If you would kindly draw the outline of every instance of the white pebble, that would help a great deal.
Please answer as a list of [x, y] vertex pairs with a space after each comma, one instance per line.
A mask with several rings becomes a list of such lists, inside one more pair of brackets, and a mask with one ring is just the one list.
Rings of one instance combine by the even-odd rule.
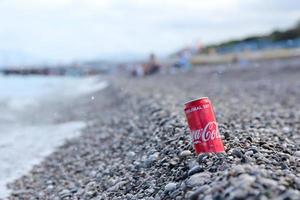
[[176, 186], [177, 184], [173, 182], [168, 183], [165, 187], [165, 191], [172, 191], [176, 189]]
[[190, 156], [192, 154], [191, 151], [187, 150], [185, 150], [181, 152], [179, 156], [182, 157]]

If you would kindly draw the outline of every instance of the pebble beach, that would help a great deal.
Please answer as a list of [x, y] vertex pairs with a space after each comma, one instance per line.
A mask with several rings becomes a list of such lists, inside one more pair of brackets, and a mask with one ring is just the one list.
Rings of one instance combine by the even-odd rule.
[[[127, 200], [142, 199], [148, 200], [169, 199], [283, 199], [300, 199], [300, 59], [266, 61], [244, 65], [217, 65], [197, 67], [187, 72], [178, 72], [174, 74], [160, 74], [142, 78], [131, 78], [120, 76], [100, 77], [109, 81], [109, 85], [104, 89], [85, 96], [75, 102], [65, 105], [61, 111], [63, 118], [85, 121], [87, 125], [82, 131], [80, 136], [68, 140], [40, 163], [34, 166], [29, 173], [7, 185], [12, 191], [8, 199], [112, 199]], [[226, 153], [196, 155], [189, 135], [189, 131], [183, 110], [185, 102], [203, 96], [209, 97], [213, 103]]]

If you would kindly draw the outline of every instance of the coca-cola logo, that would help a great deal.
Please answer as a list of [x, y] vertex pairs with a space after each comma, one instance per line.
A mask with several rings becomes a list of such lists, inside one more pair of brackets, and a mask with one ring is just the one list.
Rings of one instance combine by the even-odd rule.
[[194, 143], [206, 142], [210, 140], [215, 140], [213, 139], [221, 138], [218, 128], [217, 122], [213, 121], [208, 123], [207, 123], [205, 127], [201, 129], [191, 131], [192, 138]]

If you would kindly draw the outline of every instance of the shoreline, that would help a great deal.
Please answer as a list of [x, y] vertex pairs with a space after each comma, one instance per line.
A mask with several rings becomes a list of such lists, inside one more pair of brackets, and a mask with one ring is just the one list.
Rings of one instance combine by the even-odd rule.
[[[69, 139], [79, 136], [80, 130], [84, 128], [86, 124], [81, 121], [72, 121], [59, 124], [35, 125], [29, 125], [25, 126], [23, 125], [19, 128], [15, 128], [6, 132], [9, 136], [5, 138], [5, 142], [0, 141], [0, 146], [11, 146], [8, 148], [1, 148], [2, 155], [0, 157], [1, 161], [0, 171], [4, 174], [1, 174], [0, 189], [0, 199], [8, 197], [11, 191], [6, 189], [6, 184], [15, 180], [21, 177], [26, 174], [31, 170], [33, 166], [39, 164], [42, 160], [55, 151], [56, 148], [65, 143]], [[15, 138], [21, 139], [23, 144], [19, 146], [19, 142], [15, 142]], [[50, 131], [52, 136], [49, 138], [42, 134], [49, 134]], [[11, 142], [7, 142], [8, 139]], [[36, 143], [33, 145], [32, 143]]]
[[[300, 97], [299, 65], [284, 64], [272, 68], [267, 61], [259, 67], [243, 68], [239, 67], [194, 69], [194, 71], [173, 75], [159, 75], [143, 79], [111, 78], [111, 85], [102, 91], [93, 93], [94, 101], [83, 101], [80, 105], [88, 124], [79, 137], [69, 140], [41, 163], [34, 166], [30, 173], [8, 185], [13, 191], [9, 199], [29, 198], [68, 199], [160, 199], [262, 198], [297, 199], [300, 194], [300, 179], [299, 174], [300, 146], [299, 128], [300, 113], [297, 108]], [[196, 156], [193, 149], [183, 111], [183, 102], [200, 96], [208, 96], [213, 102], [223, 141], [227, 154], [211, 154]]]
[[[82, 129], [86, 126], [86, 122], [78, 115], [76, 116], [66, 111], [67, 105], [73, 107], [91, 92], [103, 89], [108, 83], [94, 79], [76, 79], [72, 78], [66, 79], [43, 79], [39, 77], [26, 78], [18, 77], [7, 79], [1, 76], [1, 82], [9, 88], [13, 89], [13, 91], [1, 90], [1, 106], [2, 116], [0, 120], [0, 148], [2, 153], [0, 156], [1, 167], [0, 165], [0, 199], [5, 198], [9, 195], [10, 191], [6, 188], [6, 184], [27, 174], [33, 167], [41, 162], [49, 155], [68, 140], [75, 137], [78, 137]], [[31, 90], [24, 90], [23, 82], [31, 86]], [[69, 90], [75, 86], [75, 90], [65, 92], [62, 88]]]

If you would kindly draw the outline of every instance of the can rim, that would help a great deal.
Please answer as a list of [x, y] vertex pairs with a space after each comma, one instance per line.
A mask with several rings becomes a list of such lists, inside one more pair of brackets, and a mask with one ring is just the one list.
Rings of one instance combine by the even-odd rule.
[[188, 101], [184, 103], [184, 105], [188, 104], [192, 102], [204, 99], [208, 99], [208, 97], [198, 97], [200, 98], [196, 98]]

